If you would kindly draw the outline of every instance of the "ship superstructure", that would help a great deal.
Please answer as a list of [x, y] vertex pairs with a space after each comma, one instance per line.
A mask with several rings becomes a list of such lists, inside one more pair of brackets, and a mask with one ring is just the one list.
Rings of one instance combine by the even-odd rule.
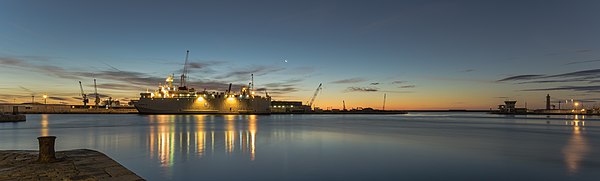
[[240, 93], [231, 92], [231, 83], [227, 92], [210, 92], [205, 90], [197, 92], [194, 88], [189, 88], [186, 84], [188, 51], [186, 55], [186, 59], [183, 72], [180, 80], [180, 84], [177, 88], [173, 85], [174, 75], [169, 75], [166, 79], [164, 84], [160, 84], [157, 90], [140, 93], [140, 99], [133, 102], [139, 113], [146, 114], [271, 114], [271, 98], [267, 95], [263, 96], [255, 95], [253, 77], [251, 82], [246, 86], [241, 87]]

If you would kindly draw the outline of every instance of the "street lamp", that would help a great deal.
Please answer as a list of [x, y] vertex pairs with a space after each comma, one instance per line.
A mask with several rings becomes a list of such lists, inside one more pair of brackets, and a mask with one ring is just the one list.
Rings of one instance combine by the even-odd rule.
[[44, 100], [44, 104], [48, 103], [47, 102], [48, 95], [46, 94], [43, 95]]

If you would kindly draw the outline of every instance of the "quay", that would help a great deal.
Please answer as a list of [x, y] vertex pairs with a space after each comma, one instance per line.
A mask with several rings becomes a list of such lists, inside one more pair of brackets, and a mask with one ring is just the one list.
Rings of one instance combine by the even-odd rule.
[[97, 151], [86, 149], [79, 149], [75, 150], [61, 151], [56, 152], [57, 161], [49, 163], [37, 163], [38, 152], [29, 150], [0, 150], [0, 180], [143, 180], [142, 178], [118, 163], [107, 156]]
[[55, 152], [54, 145], [56, 137], [52, 136], [45, 136], [43, 137], [38, 137], [39, 143], [39, 151], [31, 150], [0, 150], [0, 181], [9, 180], [104, 180], [121, 180], [128, 181], [145, 180], [106, 155], [97, 151], [86, 149], [79, 149]]

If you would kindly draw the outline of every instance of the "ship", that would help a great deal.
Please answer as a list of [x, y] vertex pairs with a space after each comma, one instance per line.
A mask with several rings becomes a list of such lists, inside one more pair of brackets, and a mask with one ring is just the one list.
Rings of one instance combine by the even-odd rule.
[[186, 84], [187, 72], [187, 66], [189, 51], [187, 51], [183, 72], [180, 77], [180, 81], [177, 87], [173, 85], [174, 75], [169, 75], [165, 80], [164, 84], [159, 84], [158, 89], [151, 91], [141, 92], [139, 100], [131, 101], [140, 114], [271, 114], [271, 98], [266, 92], [264, 96], [255, 95], [253, 75], [251, 73], [251, 82], [246, 86], [242, 86], [240, 92], [232, 92], [231, 88], [232, 84], [230, 82], [228, 90], [223, 92], [213, 91], [197, 91], [193, 88], [189, 88]]

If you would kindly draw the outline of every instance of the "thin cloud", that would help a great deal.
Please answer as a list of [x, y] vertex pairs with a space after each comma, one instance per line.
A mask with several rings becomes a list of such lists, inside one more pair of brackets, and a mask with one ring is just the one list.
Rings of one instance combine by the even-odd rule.
[[414, 88], [417, 86], [413, 85], [407, 85], [403, 86], [398, 87], [400, 88]]
[[393, 81], [392, 84], [402, 84], [408, 82], [406, 81], [402, 81], [396, 80], [398, 81]]
[[585, 63], [589, 63], [600, 62], [600, 59], [596, 60], [593, 60], [579, 61], [570, 62], [565, 64], [566, 65], [572, 65]]
[[336, 84], [342, 84], [355, 83], [364, 82], [368, 80], [361, 78], [351, 78], [349, 79], [344, 79], [331, 82], [331, 83]]
[[256, 76], [258, 76], [273, 73], [285, 70], [286, 69], [281, 67], [267, 66], [253, 66], [251, 67], [236, 69], [232, 71], [222, 75], [216, 76], [215, 79], [223, 79], [244, 80], [248, 80], [250, 79], [250, 75], [253, 74]]
[[469, 72], [473, 72], [477, 70], [474, 69], [467, 69], [465, 70], [461, 70], [460, 72], [466, 73]]
[[497, 82], [517, 81], [524, 80], [530, 80], [544, 77], [545, 75], [534, 74], [531, 74], [527, 75], [520, 75], [508, 77], [503, 79], [497, 80]]
[[530, 89], [526, 89], [522, 91], [562, 91], [560, 90], [569, 91], [578, 91], [589, 92], [593, 92], [595, 93], [600, 92], [600, 86], [561, 86], [557, 87], [546, 88]]
[[48, 97], [48, 99], [52, 100], [63, 101], [70, 100], [72, 99], [60, 97], [50, 96], [52, 97]]
[[377, 82], [372, 82], [374, 83], [370, 83], [370, 85], [379, 85], [381, 83]]
[[586, 70], [573, 72], [561, 74], [549, 76], [547, 76], [547, 78], [564, 77], [600, 77], [600, 69], [594, 69], [590, 70]]
[[378, 88], [370, 87], [348, 87], [346, 90], [346, 92], [376, 92], [380, 90]]
[[575, 82], [588, 81], [591, 83], [595, 83], [599, 81], [600, 77], [600, 69], [592, 69], [590, 70], [586, 70], [566, 73], [553, 75], [520, 75], [506, 78], [496, 81], [499, 82], [514, 82], [517, 84], [521, 84], [544, 83], [562, 83]]
[[590, 49], [580, 49], [582, 50], [577, 50], [574, 52], [578, 53], [582, 53], [594, 51]]

